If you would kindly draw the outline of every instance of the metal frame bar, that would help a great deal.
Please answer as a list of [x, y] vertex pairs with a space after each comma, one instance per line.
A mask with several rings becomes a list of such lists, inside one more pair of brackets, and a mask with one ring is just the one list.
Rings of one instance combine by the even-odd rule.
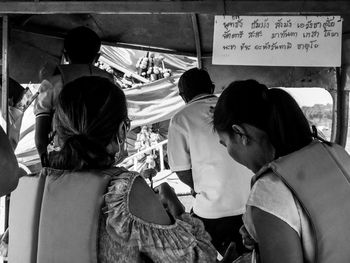
[[[4, 131], [8, 134], [9, 130], [9, 126], [8, 103], [9, 88], [8, 84], [9, 82], [8, 79], [8, 34], [9, 30], [8, 25], [8, 16], [6, 15], [2, 17], [2, 102], [1, 106], [2, 110], [2, 114], [5, 121], [4, 126]], [[9, 208], [10, 196], [9, 194], [4, 197], [5, 199], [5, 204], [4, 227], [4, 232], [8, 228], [9, 220]]]
[[349, 106], [349, 90], [346, 90], [347, 78], [347, 72], [350, 66], [346, 64], [337, 69], [337, 86], [336, 115], [336, 129], [335, 142], [345, 147], [347, 139], [348, 128]]
[[2, 19], [2, 91], [1, 89], [2, 95], [1, 108], [2, 116], [6, 123], [2, 123], [3, 128], [6, 133], [8, 133], [9, 126], [8, 123], [8, 70], [8, 16], [3, 16]]
[[221, 1], [205, 0], [203, 1], [142, 1], [48, 1], [34, 1], [30, 2], [16, 1], [12, 1], [0, 2], [0, 14], [47, 14], [60, 13], [64, 14], [75, 13], [122, 14], [156, 14], [202, 13], [209, 14], [223, 14], [238, 15], [267, 14], [271, 15], [276, 14], [293, 14], [297, 15], [308, 14], [350, 14], [350, 1], [251, 1]]
[[194, 13], [190, 15], [192, 16], [191, 17], [193, 29], [195, 43], [197, 60], [198, 62], [198, 68], [202, 69], [202, 58], [201, 45], [200, 34], [198, 24], [197, 15], [198, 14]]

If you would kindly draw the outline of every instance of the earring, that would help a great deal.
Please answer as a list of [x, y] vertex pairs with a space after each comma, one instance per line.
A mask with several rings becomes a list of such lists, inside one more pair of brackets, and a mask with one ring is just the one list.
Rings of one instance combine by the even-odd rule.
[[114, 164], [116, 165], [122, 161], [124, 157], [122, 152], [121, 145], [122, 142], [120, 142], [118, 137], [115, 139], [117, 139], [118, 147], [118, 152], [119, 153], [115, 154], [114, 160], [115, 160]]

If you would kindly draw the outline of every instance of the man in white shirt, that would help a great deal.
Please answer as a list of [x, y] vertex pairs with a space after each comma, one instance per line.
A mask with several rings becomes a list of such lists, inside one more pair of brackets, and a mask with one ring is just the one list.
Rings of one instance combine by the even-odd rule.
[[65, 84], [83, 76], [99, 76], [107, 78], [113, 81], [113, 76], [105, 71], [93, 66], [99, 57], [99, 52], [101, 44], [101, 40], [97, 34], [89, 28], [83, 26], [79, 26], [69, 31], [65, 37], [64, 42], [64, 49], [63, 53], [69, 63], [65, 65], [59, 65], [55, 68], [52, 76], [44, 78], [39, 88], [39, 93], [34, 108], [34, 113], [36, 117], [35, 136], [35, 143], [43, 166], [48, 166], [47, 153], [47, 147], [52, 139], [50, 135], [53, 130], [52, 120], [55, 107], [58, 96]]
[[179, 81], [179, 94], [187, 104], [171, 118], [168, 139], [168, 150], [169, 164], [172, 171], [176, 172], [180, 180], [192, 188], [196, 194], [193, 206], [193, 214], [201, 219], [212, 238], [212, 243], [222, 255], [231, 241], [235, 242], [239, 253], [243, 252], [242, 240], [238, 230], [243, 223], [241, 217], [245, 210], [245, 206], [250, 190], [250, 180], [252, 175], [250, 171], [230, 158], [225, 149], [219, 142], [219, 137], [213, 130], [211, 123], [213, 110], [218, 99], [213, 93], [215, 87], [206, 71], [198, 68], [194, 68], [184, 72]]

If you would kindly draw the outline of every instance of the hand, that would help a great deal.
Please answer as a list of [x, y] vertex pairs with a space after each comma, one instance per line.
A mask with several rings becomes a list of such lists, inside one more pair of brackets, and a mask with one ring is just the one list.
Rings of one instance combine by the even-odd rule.
[[143, 178], [151, 180], [157, 173], [157, 171], [153, 168], [149, 168], [141, 170], [140, 174], [144, 177]]
[[174, 217], [178, 217], [185, 212], [185, 208], [177, 197], [175, 192], [173, 188], [167, 183], [162, 183], [153, 190], [157, 193], [157, 194], [165, 209], [169, 211]]
[[229, 246], [226, 250], [225, 254], [222, 259], [222, 260], [216, 262], [225, 263], [231, 263], [236, 259], [239, 257], [239, 256], [236, 250], [236, 246], [234, 242], [231, 242]]
[[242, 238], [243, 244], [247, 249], [252, 250], [254, 249], [256, 243], [255, 241], [250, 235], [246, 229], [244, 225], [240, 228], [239, 233], [241, 234]]
[[57, 66], [57, 65], [52, 62], [47, 62], [40, 68], [39, 73], [39, 80], [41, 83], [44, 79], [48, 79], [53, 76], [55, 70]]

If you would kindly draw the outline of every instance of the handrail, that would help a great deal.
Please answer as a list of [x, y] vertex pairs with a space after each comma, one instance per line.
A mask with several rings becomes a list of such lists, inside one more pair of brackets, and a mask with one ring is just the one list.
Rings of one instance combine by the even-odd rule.
[[163, 145], [166, 144], [167, 144], [168, 140], [166, 139], [141, 151], [137, 152], [134, 154], [124, 159], [122, 163], [127, 163], [131, 160], [133, 160], [133, 170], [137, 170], [138, 160], [137, 156], [138, 157], [144, 154], [146, 154], [152, 151], [153, 150], [157, 150], [159, 151], [160, 165], [160, 171], [163, 171], [165, 166], [164, 164]]

